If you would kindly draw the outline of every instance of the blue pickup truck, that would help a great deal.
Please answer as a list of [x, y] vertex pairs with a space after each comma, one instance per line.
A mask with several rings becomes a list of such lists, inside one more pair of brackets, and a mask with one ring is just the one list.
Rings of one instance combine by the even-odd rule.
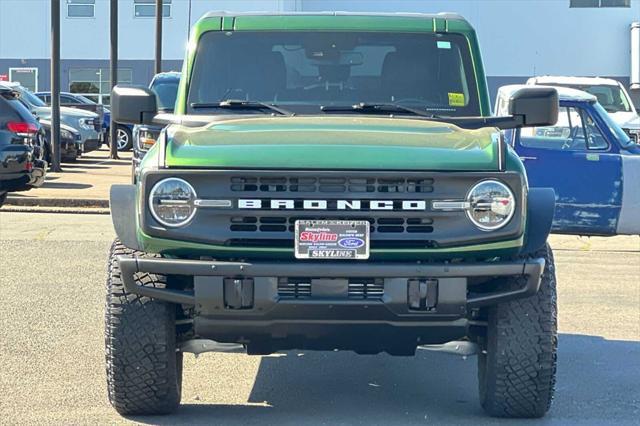
[[[604, 236], [624, 234], [640, 234], [640, 148], [611, 118], [593, 95], [574, 89], [557, 87], [560, 104], [559, 117], [556, 125], [504, 131], [505, 140], [518, 154], [525, 164], [530, 187], [554, 187], [556, 194], [556, 209], [553, 225], [554, 233]], [[496, 115], [507, 115], [508, 101], [511, 96], [522, 85], [510, 85], [499, 88], [495, 110]]]

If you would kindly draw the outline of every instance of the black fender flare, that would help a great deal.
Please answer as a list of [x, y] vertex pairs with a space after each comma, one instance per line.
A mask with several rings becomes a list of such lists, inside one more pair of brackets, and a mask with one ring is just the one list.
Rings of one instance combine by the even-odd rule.
[[527, 226], [524, 244], [521, 250], [521, 255], [533, 254], [545, 244], [550, 233], [555, 210], [555, 192], [553, 188], [530, 188], [528, 193], [527, 204]]
[[123, 245], [133, 250], [141, 250], [137, 237], [136, 202], [136, 186], [131, 184], [126, 185], [112, 185], [110, 191], [110, 209], [112, 222], [117, 236]]

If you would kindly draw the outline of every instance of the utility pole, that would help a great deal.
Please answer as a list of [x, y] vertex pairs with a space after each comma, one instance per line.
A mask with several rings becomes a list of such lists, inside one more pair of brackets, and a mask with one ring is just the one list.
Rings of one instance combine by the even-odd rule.
[[155, 21], [156, 38], [155, 51], [155, 74], [162, 72], [162, 37], [163, 15], [163, 0], [156, 0]]
[[[118, 0], [110, 0], [110, 66], [111, 90], [116, 85], [118, 80], [117, 76], [118, 54]], [[112, 118], [110, 125], [110, 159], [119, 159], [118, 155], [117, 124]]]
[[51, 130], [51, 163], [50, 170], [53, 172], [61, 172], [60, 135], [60, 0], [51, 0], [51, 98], [52, 114], [51, 119], [52, 123]]

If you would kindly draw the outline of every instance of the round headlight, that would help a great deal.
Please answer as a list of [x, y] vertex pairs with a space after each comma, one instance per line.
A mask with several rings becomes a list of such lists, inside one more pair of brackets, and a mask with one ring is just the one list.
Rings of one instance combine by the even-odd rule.
[[167, 178], [155, 184], [150, 193], [149, 198], [149, 205], [151, 213], [156, 220], [163, 225], [169, 227], [177, 227], [185, 225], [192, 219], [196, 212], [195, 201], [197, 197], [196, 193], [192, 186], [187, 182], [178, 178]]
[[512, 217], [515, 211], [515, 198], [512, 192], [506, 185], [498, 181], [492, 180], [487, 180], [478, 183], [470, 190], [467, 199], [469, 206], [467, 210], [467, 214], [470, 220], [480, 229], [489, 231], [498, 229], [506, 225]]

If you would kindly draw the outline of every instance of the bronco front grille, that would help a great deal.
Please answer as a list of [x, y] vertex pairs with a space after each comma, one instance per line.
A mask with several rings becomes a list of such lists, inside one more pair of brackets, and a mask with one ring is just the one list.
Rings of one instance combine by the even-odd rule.
[[434, 178], [381, 178], [337, 177], [242, 177], [236, 176], [231, 178], [230, 190], [234, 192], [265, 193], [283, 193], [287, 192], [296, 193], [302, 192], [311, 193], [317, 192], [323, 193], [433, 193]]
[[[370, 224], [370, 246], [373, 256], [382, 251], [403, 249], [420, 250], [504, 240], [522, 235], [522, 215], [515, 215], [509, 224], [502, 229], [489, 233], [479, 230], [467, 217], [464, 211], [442, 211], [432, 209], [434, 200], [462, 200], [473, 186], [483, 179], [497, 178], [509, 185], [521, 207], [523, 183], [521, 176], [515, 172], [417, 171], [291, 170], [190, 170], [166, 169], [146, 173], [142, 182], [146, 200], [155, 184], [166, 177], [179, 177], [189, 182], [202, 200], [225, 201], [219, 205], [200, 205], [188, 226], [169, 228], [161, 226], [143, 204], [142, 228], [145, 234], [154, 237], [239, 248], [275, 248], [293, 251], [296, 220], [367, 220]], [[304, 202], [326, 203], [320, 208], [306, 206]], [[372, 203], [391, 203], [390, 208], [372, 207]], [[416, 209], [412, 203], [423, 203]], [[273, 205], [273, 201], [287, 205]]]
[[[293, 217], [248, 216], [232, 216], [229, 221], [229, 230], [233, 232], [262, 232], [274, 234], [277, 233], [293, 233], [295, 229], [295, 222], [303, 218]], [[433, 232], [433, 219], [429, 218], [407, 218], [401, 217], [379, 218], [363, 218], [353, 217], [352, 220], [365, 220], [369, 221], [371, 234], [384, 233], [429, 233]], [[304, 220], [317, 220], [326, 219], [326, 217], [319, 217], [313, 218], [305, 217]]]

